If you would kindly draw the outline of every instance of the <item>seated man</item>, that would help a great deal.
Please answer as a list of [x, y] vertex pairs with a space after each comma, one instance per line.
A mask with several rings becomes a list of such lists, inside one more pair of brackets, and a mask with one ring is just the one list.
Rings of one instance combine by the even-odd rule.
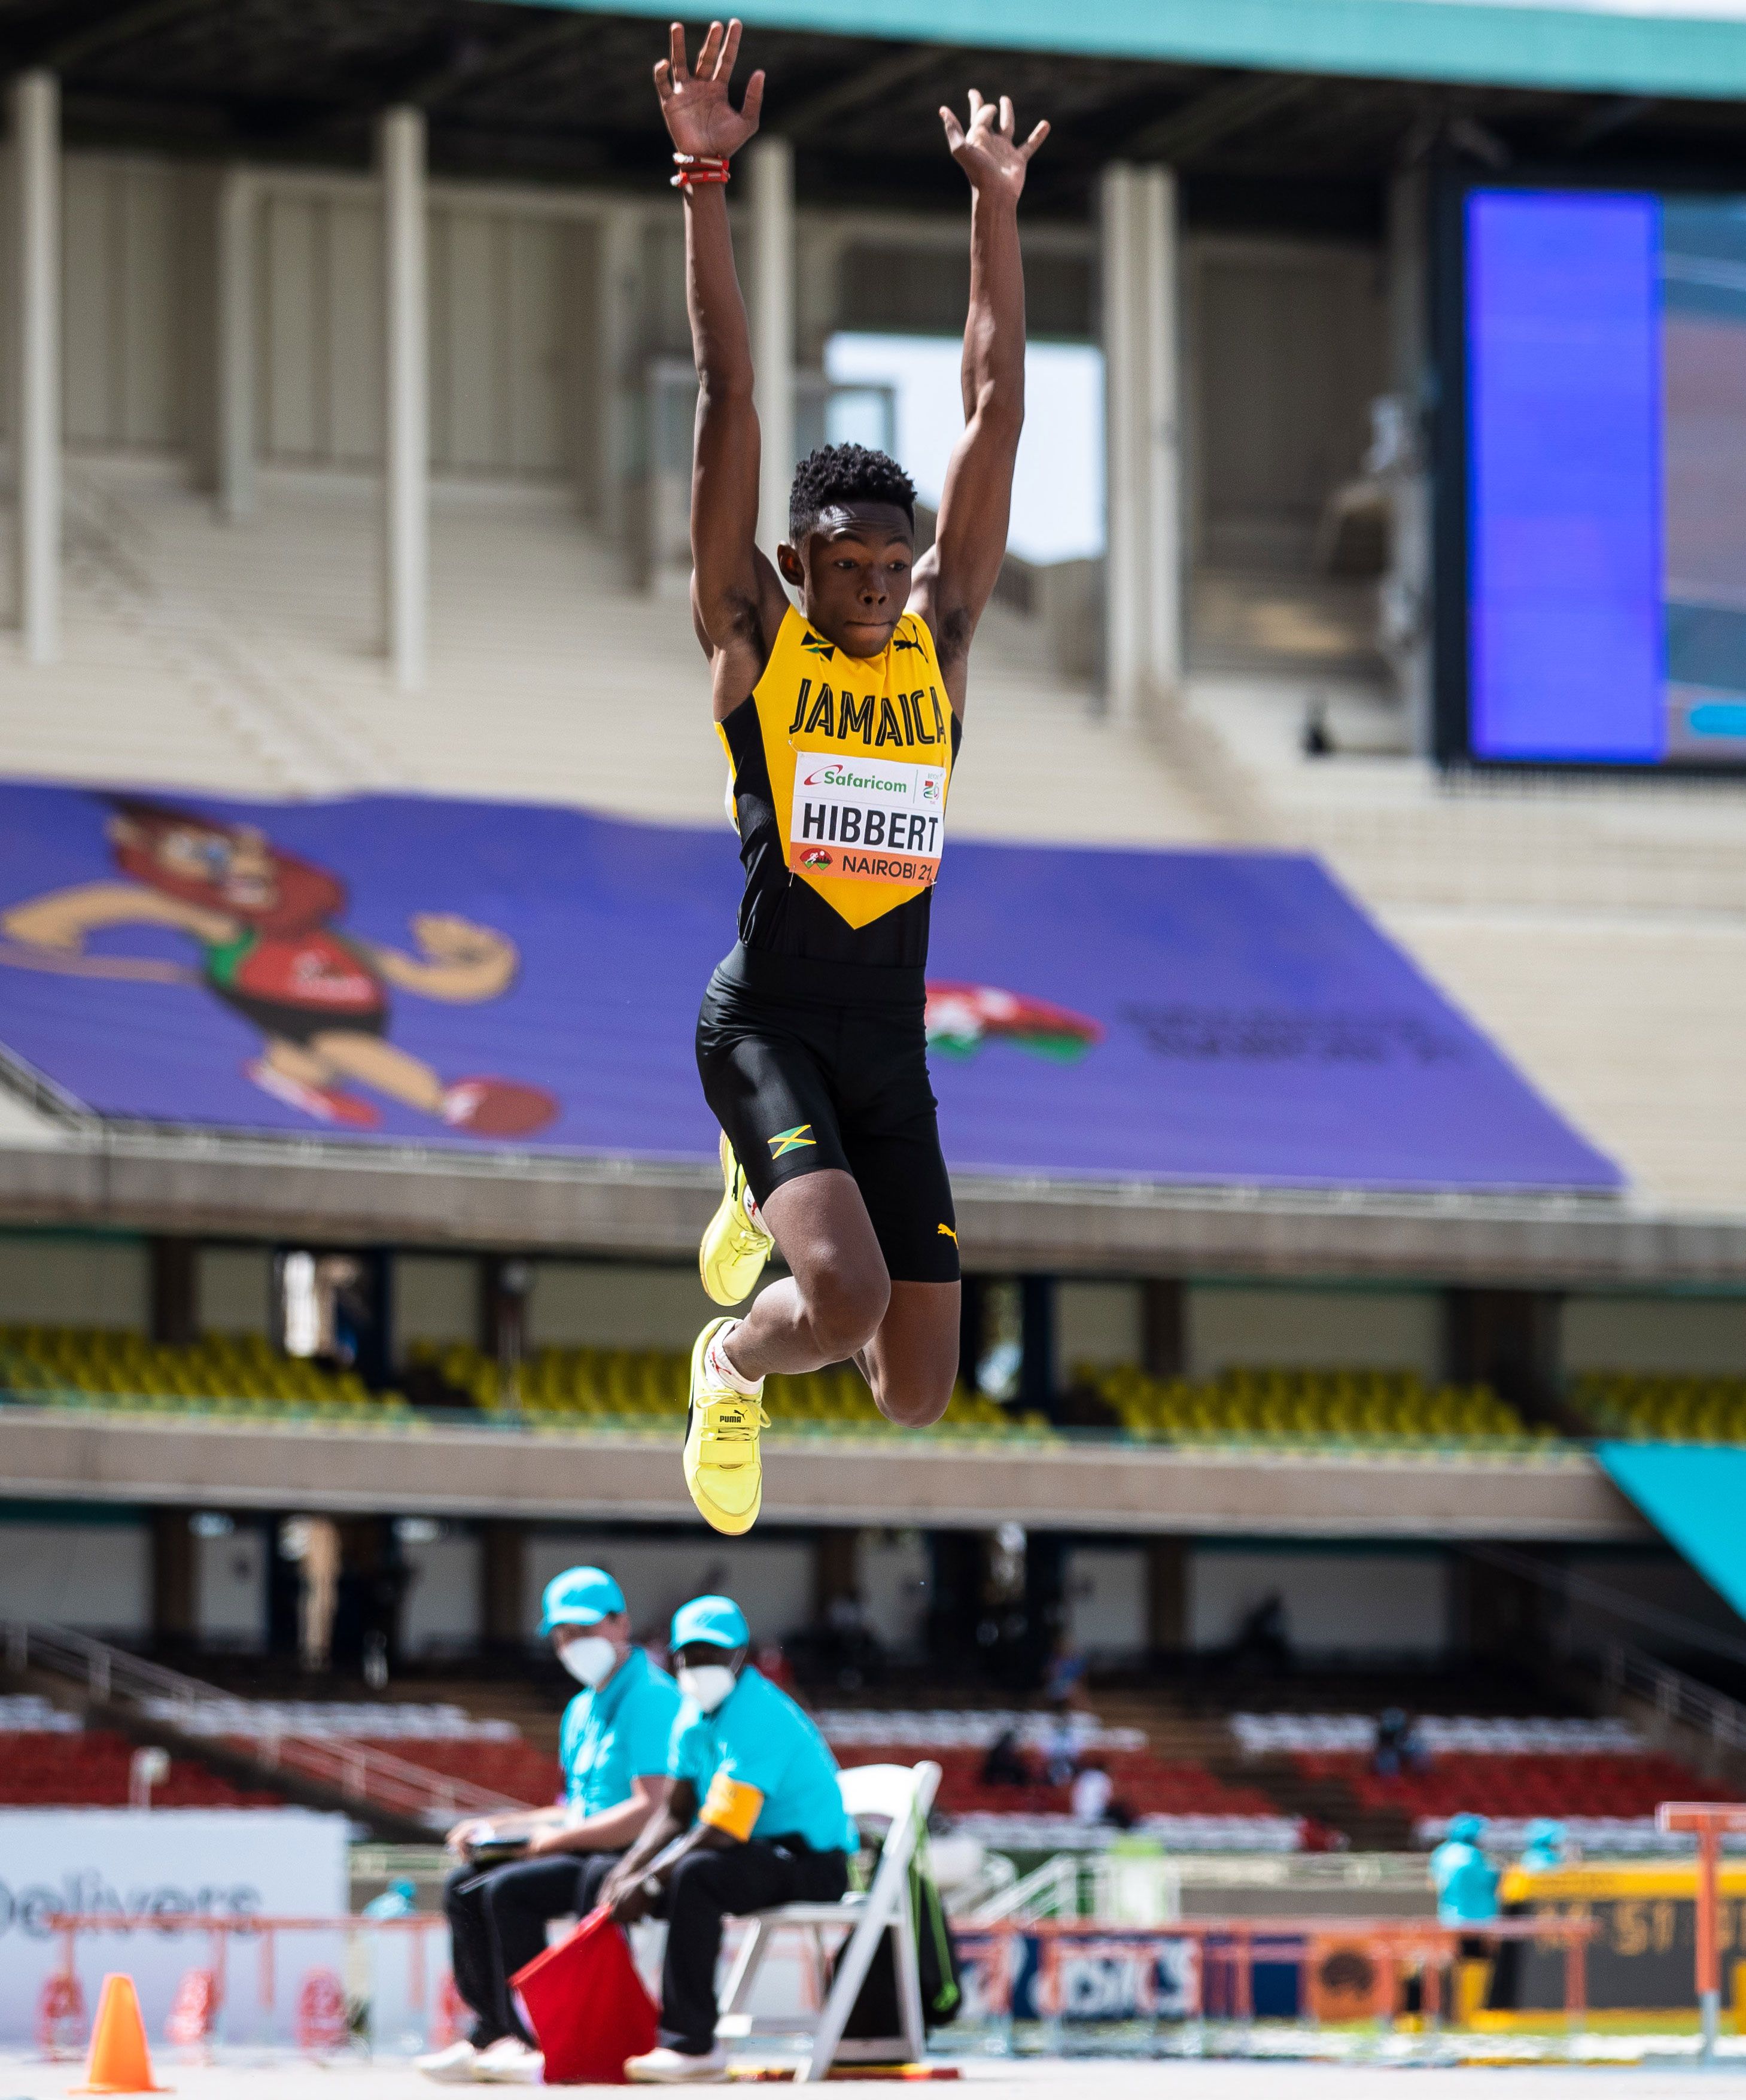
[[[581, 1566], [565, 1571], [545, 1588], [540, 1628], [566, 1669], [586, 1688], [569, 1702], [562, 1724], [559, 1754], [567, 1793], [563, 1805], [516, 1817], [464, 1821], [449, 1833], [448, 1846], [465, 1860], [445, 1886], [456, 1989], [476, 2016], [471, 2036], [417, 2061], [419, 2069], [441, 2082], [539, 2082], [542, 2060], [518, 2015], [508, 1979], [545, 1950], [549, 1920], [589, 1912], [608, 1873], [667, 1798], [667, 1755], [681, 1701], [673, 1680], [631, 1643], [624, 1599], [617, 1583], [602, 1569]], [[516, 1855], [505, 1864], [487, 1864], [491, 1853], [513, 1845]]]
[[739, 1608], [726, 1597], [704, 1595], [684, 1604], [673, 1618], [671, 1639], [682, 1701], [668, 1765], [672, 1788], [664, 1804], [608, 1878], [602, 1896], [624, 1923], [654, 1912], [668, 1918], [659, 2046], [625, 2065], [633, 2081], [673, 2083], [725, 2076], [727, 2053], [716, 2040], [716, 1974], [725, 1918], [799, 1900], [832, 1901], [843, 1895], [858, 1835], [843, 1805], [834, 1757], [815, 1726], [793, 1701], [746, 1661], [749, 1634]]

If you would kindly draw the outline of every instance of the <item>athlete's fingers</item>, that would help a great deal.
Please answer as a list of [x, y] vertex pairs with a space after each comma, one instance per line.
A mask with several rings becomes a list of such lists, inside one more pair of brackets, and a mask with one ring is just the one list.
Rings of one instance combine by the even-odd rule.
[[752, 75], [747, 82], [743, 103], [742, 114], [747, 122], [756, 127], [760, 117], [766, 77], [764, 70], [759, 69]]
[[653, 69], [655, 83], [659, 95], [664, 103], [669, 99], [673, 90], [670, 77], [670, 64], [668, 60], [664, 59], [655, 63]]
[[979, 90], [972, 87], [968, 90], [968, 108], [971, 126], [972, 130], [984, 107], [983, 99]]
[[685, 30], [681, 23], [674, 22], [670, 25], [668, 63], [670, 66], [672, 79], [676, 87], [687, 79], [687, 68]]
[[716, 77], [723, 36], [722, 24], [717, 20], [711, 22], [700, 50], [694, 71], [695, 77], [701, 82], [711, 81]]
[[1043, 143], [1050, 134], [1052, 127], [1048, 121], [1043, 120], [1038, 123], [1020, 150], [1021, 157], [1027, 161]]
[[964, 144], [965, 136], [963, 128], [953, 111], [948, 107], [941, 105], [938, 113], [941, 118], [950, 152], [955, 155]]
[[1003, 135], [1010, 140], [1015, 135], [1016, 119], [1013, 104], [1011, 97], [1003, 94], [999, 100], [999, 129]]
[[725, 82], [730, 81], [735, 66], [743, 33], [743, 25], [737, 17], [729, 21], [717, 69], [717, 76]]

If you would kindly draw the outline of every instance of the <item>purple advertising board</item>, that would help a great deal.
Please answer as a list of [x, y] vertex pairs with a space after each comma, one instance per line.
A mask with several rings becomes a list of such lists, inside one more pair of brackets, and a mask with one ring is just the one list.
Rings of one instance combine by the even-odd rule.
[[[267, 804], [0, 783], [0, 1043], [73, 1101], [102, 1117], [163, 1124], [667, 1160], [709, 1158], [716, 1137], [693, 1061], [694, 1015], [711, 968], [732, 943], [740, 877], [732, 833], [634, 823], [559, 808], [387, 796]], [[1475, 1190], [1616, 1189], [1619, 1170], [1567, 1124], [1310, 858], [1281, 853], [1117, 851], [963, 842], [947, 858], [935, 902], [928, 1017], [947, 1159], [959, 1170], [1166, 1182]]]

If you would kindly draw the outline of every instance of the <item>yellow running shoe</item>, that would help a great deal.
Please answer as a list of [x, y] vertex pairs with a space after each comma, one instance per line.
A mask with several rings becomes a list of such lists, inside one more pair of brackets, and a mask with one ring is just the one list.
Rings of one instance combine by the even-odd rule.
[[688, 1431], [684, 1449], [684, 1472], [691, 1498], [708, 1524], [719, 1533], [739, 1536], [752, 1529], [761, 1509], [761, 1466], [758, 1436], [769, 1420], [761, 1404], [762, 1380], [757, 1394], [748, 1396], [711, 1379], [705, 1357], [711, 1341], [730, 1321], [718, 1318], [706, 1324], [693, 1347]]
[[737, 1305], [749, 1297], [774, 1248], [774, 1239], [765, 1227], [725, 1132], [720, 1138], [719, 1151], [725, 1185], [725, 1195], [703, 1238], [699, 1250], [699, 1272], [705, 1292], [716, 1304]]

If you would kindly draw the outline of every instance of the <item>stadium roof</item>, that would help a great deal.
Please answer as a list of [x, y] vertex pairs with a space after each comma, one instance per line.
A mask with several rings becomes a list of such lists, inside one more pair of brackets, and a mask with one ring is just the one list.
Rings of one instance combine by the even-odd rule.
[[[1474, 156], [1489, 166], [1577, 164], [1609, 174], [1633, 162], [1707, 179], [1739, 166], [1746, 124], [1746, 0], [1103, 0], [1091, 7], [1047, 0], [891, 0], [876, 13], [849, 0], [743, 0], [756, 60], [769, 71], [765, 125], [791, 138], [808, 203], [959, 209], [962, 183], [941, 149], [937, 107], [972, 83], [1012, 93], [1025, 117], [1047, 113], [1055, 133], [1030, 181], [1036, 214], [1082, 217], [1099, 169], [1114, 157], [1167, 161], [1184, 174], [1190, 217], [1207, 223], [1375, 232], [1382, 178], [1429, 152]], [[433, 165], [450, 172], [629, 184], [651, 195], [664, 174], [665, 143], [649, 79], [670, 0], [0, 0], [0, 68], [46, 64], [60, 76], [68, 141], [302, 163], [364, 165], [373, 150], [373, 118], [388, 103], [412, 102], [429, 112]]]
[[[887, 0], [874, 20], [860, 0], [743, 0], [736, 11], [749, 25], [941, 44], [1352, 76], [1718, 98], [1746, 94], [1746, 5], [1734, 0], [1100, 0], [1091, 7], [1069, 0]], [[558, 0], [580, 11], [671, 17], [671, 0]]]

